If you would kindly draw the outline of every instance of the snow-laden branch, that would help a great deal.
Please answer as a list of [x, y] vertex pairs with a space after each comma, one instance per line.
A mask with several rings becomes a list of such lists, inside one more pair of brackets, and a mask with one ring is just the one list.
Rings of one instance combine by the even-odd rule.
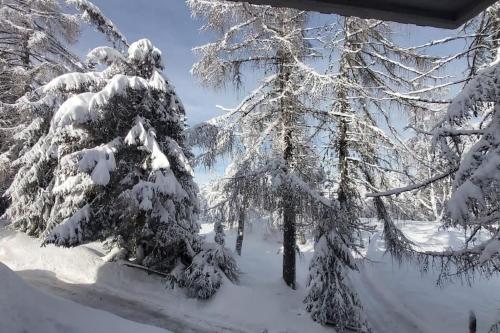
[[458, 170], [458, 168], [456, 168], [448, 171], [448, 172], [435, 176], [424, 181], [416, 184], [410, 185], [404, 187], [398, 188], [383, 192], [371, 193], [366, 194], [366, 197], [380, 197], [396, 195], [406, 192], [417, 190], [424, 188], [430, 184], [450, 176]]

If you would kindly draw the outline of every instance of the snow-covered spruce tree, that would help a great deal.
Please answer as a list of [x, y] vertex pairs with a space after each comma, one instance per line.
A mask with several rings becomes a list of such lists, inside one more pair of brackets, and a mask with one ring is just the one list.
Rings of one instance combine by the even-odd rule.
[[191, 263], [182, 274], [181, 286], [187, 286], [189, 295], [203, 299], [209, 298], [221, 286], [224, 275], [231, 281], [237, 281], [239, 273], [235, 259], [225, 246], [225, 236], [222, 223], [219, 221], [214, 224], [215, 237], [214, 238], [215, 243], [209, 244], [204, 244], [203, 251], [194, 257]]
[[[242, 69], [251, 68], [262, 73], [259, 86], [234, 109], [225, 109], [227, 113], [221, 123], [210, 126], [211, 146], [205, 147], [209, 152], [204, 155], [209, 159], [219, 153], [234, 152], [234, 160], [230, 177], [226, 177], [226, 190], [231, 200], [242, 198], [246, 204], [263, 211], [279, 212], [282, 218], [284, 246], [283, 265], [283, 279], [290, 287], [295, 288], [296, 227], [298, 219], [306, 219], [311, 222], [328, 216], [325, 212], [332, 209], [332, 202], [320, 195], [319, 186], [324, 176], [316, 153], [310, 144], [311, 129], [307, 120], [318, 111], [314, 97], [324, 92], [331, 82], [329, 76], [319, 74], [304, 62], [317, 58], [318, 54], [311, 45], [311, 40], [307, 35], [312, 32], [307, 28], [308, 14], [297, 10], [252, 5], [219, 0], [202, 1], [198, 0], [188, 0], [188, 4], [194, 16], [205, 18], [204, 29], [217, 33], [216, 41], [194, 49], [201, 59], [193, 67], [192, 71], [205, 85], [220, 88], [229, 83], [237, 86], [242, 83]], [[228, 133], [237, 132], [239, 144], [234, 145]]]
[[[122, 47], [127, 45], [126, 41], [110, 21], [101, 13], [99, 9], [87, 0], [30, 0], [26, 1], [14, 0], [4, 0], [0, 9], [0, 138], [0, 214], [2, 214], [7, 203], [3, 193], [9, 185], [16, 170], [11, 163], [26, 149], [36, 141], [49, 118], [43, 118], [47, 108], [45, 103], [37, 103], [41, 96], [39, 88], [57, 76], [70, 71], [84, 71], [86, 66], [69, 49], [79, 36], [81, 21], [86, 21], [108, 36], [113, 43]], [[70, 12], [71, 6], [77, 7], [78, 13]]]
[[88, 241], [112, 238], [114, 244], [126, 252], [128, 258], [134, 258], [134, 262], [154, 270], [173, 274], [172, 278], [196, 296], [205, 298], [213, 294], [219, 285], [210, 284], [214, 277], [210, 274], [219, 274], [221, 268], [212, 265], [218, 262], [205, 257], [214, 251], [206, 248], [198, 234], [199, 227], [196, 221], [198, 211], [197, 188], [192, 178], [192, 170], [189, 164], [190, 152], [185, 146], [184, 129], [184, 108], [167, 80], [162, 75], [161, 52], [145, 39], [133, 43], [125, 54], [108, 47], [99, 47], [89, 53], [89, 63], [107, 66], [103, 71], [65, 74], [53, 80], [43, 87], [44, 94], [63, 101], [51, 119], [49, 128], [36, 144], [16, 161], [21, 166], [7, 192], [13, 202], [5, 214], [13, 226], [31, 235], [41, 237], [44, 245], [51, 243], [62, 246], [74, 246]]
[[308, 291], [305, 299], [306, 309], [310, 312], [313, 319], [323, 324], [330, 324], [339, 332], [351, 331], [356, 332], [370, 332], [358, 297], [351, 284], [349, 272], [358, 269], [358, 265], [352, 254], [352, 250], [349, 245], [349, 240], [336, 230], [335, 225], [348, 225], [356, 216], [339, 206], [334, 219], [323, 219], [316, 229], [316, 237], [315, 252], [310, 264], [309, 272]]

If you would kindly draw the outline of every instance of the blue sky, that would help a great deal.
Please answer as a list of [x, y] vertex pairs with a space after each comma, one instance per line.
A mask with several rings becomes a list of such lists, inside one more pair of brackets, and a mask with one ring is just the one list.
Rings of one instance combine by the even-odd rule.
[[[100, 7], [104, 14], [110, 18], [130, 42], [143, 38], [149, 38], [163, 53], [166, 75], [174, 85], [186, 108], [188, 124], [192, 125], [221, 114], [216, 105], [233, 106], [244, 96], [245, 90], [252, 89], [251, 83], [238, 92], [230, 88], [217, 91], [201, 87], [189, 72], [192, 65], [197, 59], [191, 51], [193, 47], [204, 44], [210, 41], [210, 35], [199, 31], [202, 22], [192, 19], [188, 8], [183, 0], [92, 0], [96, 5]], [[430, 28], [417, 27], [412, 25], [406, 26], [398, 24], [395, 30], [397, 34], [396, 40], [404, 45], [419, 44], [429, 40], [441, 38], [452, 34], [452, 31]], [[94, 32], [85, 30], [77, 46], [77, 52], [83, 55], [95, 47], [106, 44], [105, 38]], [[201, 184], [222, 173], [225, 163], [221, 161], [212, 172], [201, 168], [195, 169], [197, 182]], [[440, 48], [436, 48], [433, 52], [444, 54], [448, 54], [465, 45], [458, 43]], [[254, 82], [251, 72], [248, 76], [250, 82]], [[329, 18], [322, 14], [321, 20]]]

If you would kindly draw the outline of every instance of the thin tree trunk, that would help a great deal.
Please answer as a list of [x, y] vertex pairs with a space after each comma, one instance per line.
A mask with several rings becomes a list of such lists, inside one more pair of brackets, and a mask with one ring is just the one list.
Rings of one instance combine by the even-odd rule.
[[240, 211], [239, 215], [237, 232], [236, 245], [236, 253], [241, 256], [243, 242], [244, 234], [244, 230], [246, 214], [246, 210], [244, 208]]
[[[285, 188], [283, 195], [283, 278], [286, 284], [293, 289], [295, 289], [296, 269], [296, 214], [293, 199], [292, 188]], [[284, 144], [283, 157], [286, 164], [284, 170], [289, 175], [293, 156], [292, 127], [294, 121], [292, 111], [289, 107], [286, 96], [281, 99], [281, 111], [283, 119], [283, 142]], [[284, 92], [285, 84], [289, 78], [289, 69], [286, 65], [286, 56], [281, 56], [282, 61], [279, 67], [280, 85], [281, 92]]]
[[[349, 183], [349, 173], [348, 156], [349, 158], [348, 135], [349, 124], [346, 117], [342, 117], [340, 120], [338, 138], [337, 142], [338, 166], [339, 176], [340, 176], [338, 192], [338, 200], [341, 208], [347, 208], [348, 203]], [[350, 108], [347, 99], [347, 95], [345, 91], [339, 91], [338, 98], [340, 102], [340, 111], [344, 114], [350, 114]], [[344, 56], [342, 63], [345, 65], [346, 60]]]
[[[345, 208], [344, 205], [347, 205], [348, 197], [347, 199], [347, 194], [349, 190], [349, 184], [348, 161], [348, 150], [347, 133], [348, 125], [346, 120], [342, 119], [340, 123], [339, 132], [339, 138], [337, 142], [338, 147], [337, 147], [339, 162], [339, 169], [340, 179], [338, 193], [338, 200], [341, 207]], [[341, 111], [346, 112], [346, 109]]]
[[[283, 278], [286, 284], [295, 290], [296, 266], [296, 214], [293, 200], [292, 189], [287, 189], [284, 194], [283, 203]], [[289, 121], [285, 121], [285, 132], [284, 141], [285, 145], [284, 154], [284, 159], [287, 165], [287, 173], [289, 170], [293, 152], [292, 135], [292, 131], [290, 130], [288, 125]]]
[[289, 195], [284, 204], [283, 221], [284, 224], [283, 229], [283, 276], [285, 283], [293, 289], [295, 289], [296, 263], [296, 229], [295, 220], [296, 214]]
[[[349, 149], [348, 136], [349, 122], [347, 117], [341, 117], [338, 130], [339, 132], [337, 142], [338, 165], [339, 177], [338, 200], [341, 208], [347, 208], [348, 203], [349, 183], [349, 164], [348, 166]], [[339, 102], [340, 112], [345, 115], [352, 113], [347, 98], [347, 91], [341, 87], [337, 98]], [[347, 51], [344, 51], [340, 60], [340, 68], [341, 76], [347, 81], [349, 62]], [[351, 49], [349, 38], [346, 35], [346, 42], [345, 49]], [[349, 31], [347, 19], [345, 25], [345, 30]]]

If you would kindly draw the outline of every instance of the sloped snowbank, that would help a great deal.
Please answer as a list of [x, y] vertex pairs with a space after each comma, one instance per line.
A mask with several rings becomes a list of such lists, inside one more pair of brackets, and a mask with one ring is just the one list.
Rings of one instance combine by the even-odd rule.
[[43, 293], [31, 287], [5, 265], [0, 262], [0, 332], [19, 333], [105, 333], [113, 332], [128, 333], [140, 332], [145, 333], [167, 333], [168, 331], [153, 327], [138, 324], [121, 318], [105, 312], [85, 307], [81, 305]]

